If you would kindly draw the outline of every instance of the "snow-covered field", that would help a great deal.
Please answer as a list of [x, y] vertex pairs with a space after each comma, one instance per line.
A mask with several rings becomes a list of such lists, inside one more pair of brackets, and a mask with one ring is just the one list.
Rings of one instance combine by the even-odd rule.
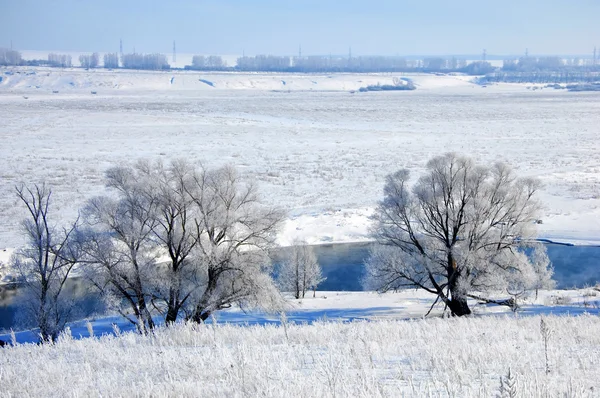
[[[509, 370], [511, 375], [509, 382], [520, 397], [595, 397], [600, 387], [600, 322], [597, 297], [590, 291], [542, 292], [537, 301], [525, 306], [524, 316], [511, 314], [451, 319], [432, 318], [407, 320], [397, 319], [428, 307], [422, 294], [413, 292], [391, 293], [380, 296], [373, 293], [320, 293], [318, 297], [295, 302], [296, 308], [286, 318], [259, 319], [230, 310], [218, 315], [218, 322], [197, 326], [180, 324], [170, 329], [159, 328], [151, 337], [130, 332], [100, 337], [103, 325], [93, 325], [95, 338], [78, 340], [65, 335], [54, 345], [18, 345], [0, 350], [0, 396], [153, 396], [254, 396], [277, 397], [304, 396], [316, 397], [327, 396], [377, 397], [384, 396], [481, 397], [501, 396], [501, 377], [506, 387]], [[542, 318], [549, 331], [546, 352], [541, 331]], [[497, 307], [483, 307], [476, 312], [482, 315]], [[86, 327], [72, 329], [72, 336], [79, 336]], [[576, 318], [567, 313], [590, 312]], [[248, 326], [243, 321], [257, 322]], [[544, 308], [536, 303], [547, 302]]]
[[112, 164], [143, 158], [185, 158], [215, 166], [230, 162], [248, 176], [258, 180], [265, 200], [289, 211], [289, 218], [279, 241], [287, 245], [296, 236], [313, 243], [367, 240], [368, 215], [381, 194], [385, 175], [404, 166], [419, 174], [428, 159], [447, 151], [461, 152], [483, 162], [505, 161], [513, 165], [521, 175], [537, 176], [546, 184], [540, 196], [545, 205], [540, 227], [542, 238], [579, 243], [599, 243], [600, 239], [600, 153], [597, 138], [600, 131], [600, 93], [571, 93], [560, 90], [529, 90], [523, 85], [476, 86], [463, 76], [411, 75], [419, 89], [412, 92], [349, 93], [365, 84], [390, 83], [393, 75], [309, 75], [64, 70], [43, 68], [0, 69], [0, 255], [9, 256], [1, 250], [18, 246], [22, 241], [16, 230], [24, 213], [14, 194], [14, 184], [47, 181], [54, 189], [55, 208], [63, 219], [74, 218], [84, 199], [103, 191], [103, 171]]

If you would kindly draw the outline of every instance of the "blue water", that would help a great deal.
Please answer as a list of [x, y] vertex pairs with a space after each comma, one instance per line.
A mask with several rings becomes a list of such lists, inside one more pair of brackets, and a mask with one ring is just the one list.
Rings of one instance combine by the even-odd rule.
[[[342, 244], [315, 246], [315, 251], [327, 280], [319, 286], [319, 290], [331, 290], [362, 291], [361, 279], [364, 274], [364, 260], [368, 257], [371, 244], [367, 243], [359, 244]], [[600, 246], [575, 246], [556, 244], [546, 244], [548, 255], [554, 268], [554, 279], [557, 283], [557, 289], [581, 288], [594, 285], [600, 281]]]

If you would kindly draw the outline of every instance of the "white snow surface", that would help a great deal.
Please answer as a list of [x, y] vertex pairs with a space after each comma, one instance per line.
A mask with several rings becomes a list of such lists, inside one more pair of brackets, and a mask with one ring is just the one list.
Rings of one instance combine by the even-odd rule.
[[[232, 164], [246, 176], [258, 181], [265, 201], [288, 211], [289, 216], [280, 235], [280, 244], [288, 245], [297, 237], [312, 243], [368, 241], [369, 216], [381, 196], [385, 175], [406, 167], [417, 177], [429, 159], [450, 150], [461, 153], [483, 162], [507, 161], [520, 175], [540, 177], [544, 185], [539, 197], [544, 205], [539, 228], [541, 238], [580, 244], [600, 244], [600, 148], [597, 137], [600, 132], [600, 93], [573, 93], [553, 89], [528, 90], [526, 85], [506, 84], [483, 87], [472, 84], [467, 76], [449, 76], [382, 74], [304, 74], [155, 72], [38, 68], [2, 68], [0, 76], [0, 262], [9, 255], [2, 249], [18, 247], [23, 241], [17, 230], [25, 211], [14, 195], [15, 184], [46, 181], [53, 189], [54, 210], [60, 223], [73, 219], [87, 198], [103, 192], [103, 172], [112, 165], [142, 158], [182, 158], [212, 166]], [[409, 92], [349, 93], [367, 84], [390, 84], [393, 77], [411, 77], [419, 89]]]
[[[542, 291], [537, 299], [531, 298], [518, 314], [508, 313], [505, 307], [473, 306], [476, 316], [442, 320], [439, 309], [429, 318], [422, 318], [433, 297], [422, 292], [408, 291], [380, 295], [370, 292], [318, 292], [317, 297], [291, 301], [293, 307], [285, 318], [277, 315], [244, 314], [234, 309], [221, 312], [204, 325], [179, 324], [169, 328], [160, 327], [151, 335], [143, 336], [131, 331], [127, 332], [111, 324], [118, 319], [100, 319], [87, 325], [83, 322], [75, 323], [52, 345], [19, 344], [3, 348], [0, 357], [0, 383], [6, 396], [76, 396], [80, 395], [125, 396], [266, 396], [270, 397], [323, 396], [381, 397], [388, 396], [482, 397], [501, 396], [500, 379], [510, 371], [519, 397], [595, 397], [600, 386], [600, 325], [598, 292], [594, 288], [575, 291]], [[545, 350], [541, 329], [542, 321], [550, 332]], [[11, 341], [11, 335], [0, 335], [3, 340]], [[13, 336], [19, 343], [23, 334]]]

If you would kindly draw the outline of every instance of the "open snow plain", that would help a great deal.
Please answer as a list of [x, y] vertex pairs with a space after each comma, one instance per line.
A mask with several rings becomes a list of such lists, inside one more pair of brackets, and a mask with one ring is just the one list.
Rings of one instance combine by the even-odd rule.
[[385, 175], [405, 166], [418, 175], [429, 158], [453, 150], [483, 162], [506, 161], [523, 176], [537, 176], [545, 183], [540, 199], [546, 204], [540, 228], [542, 238], [579, 243], [597, 243], [600, 239], [600, 93], [572, 93], [561, 90], [544, 89], [532, 90], [523, 85], [476, 86], [465, 76], [412, 75], [417, 91], [353, 93], [349, 92], [367, 84], [391, 84], [392, 75], [307, 75], [177, 72], [92, 71], [33, 68], [0, 69], [0, 249], [19, 246], [22, 242], [17, 232], [23, 211], [14, 194], [14, 184], [45, 181], [53, 187], [55, 208], [63, 218], [74, 218], [85, 199], [103, 191], [103, 171], [111, 165], [141, 158], [183, 158], [211, 165], [233, 164], [246, 176], [258, 180], [265, 200], [289, 211], [289, 219], [281, 235], [281, 244], [289, 244], [293, 237], [305, 238], [311, 243], [366, 240], [369, 211], [380, 197]]

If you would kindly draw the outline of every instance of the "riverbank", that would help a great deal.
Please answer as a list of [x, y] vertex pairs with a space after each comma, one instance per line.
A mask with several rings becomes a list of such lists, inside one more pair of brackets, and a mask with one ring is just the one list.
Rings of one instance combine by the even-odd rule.
[[[304, 299], [294, 299], [288, 296], [285, 322], [300, 324], [306, 323], [310, 324], [325, 320], [337, 322], [420, 319], [426, 315], [436, 297], [422, 290], [409, 290], [385, 293], [365, 292], [317, 291], [314, 298], [311, 291]], [[536, 298], [535, 291], [519, 299], [520, 310], [515, 314], [519, 316], [554, 315], [580, 315], [585, 314], [600, 315], [600, 289], [592, 287], [583, 289], [559, 290], [540, 290]], [[99, 315], [69, 324], [70, 332], [74, 338], [85, 338], [90, 336], [88, 322], [89, 321], [95, 335], [113, 334], [117, 331], [134, 331], [134, 325], [118, 315]], [[281, 325], [282, 319], [279, 313], [271, 314], [258, 311], [245, 312], [237, 307], [216, 312], [207, 322], [242, 326], [255, 325]], [[505, 315], [516, 316], [509, 307], [490, 304], [480, 304], [470, 299], [470, 306], [475, 316]], [[35, 331], [26, 330], [15, 333], [16, 341], [20, 343], [39, 341]], [[437, 305], [429, 316], [435, 318], [442, 315], [444, 309], [443, 305]], [[7, 331], [0, 335], [0, 340], [11, 341], [11, 334]], [[156, 317], [157, 324], [162, 324], [162, 318]]]

